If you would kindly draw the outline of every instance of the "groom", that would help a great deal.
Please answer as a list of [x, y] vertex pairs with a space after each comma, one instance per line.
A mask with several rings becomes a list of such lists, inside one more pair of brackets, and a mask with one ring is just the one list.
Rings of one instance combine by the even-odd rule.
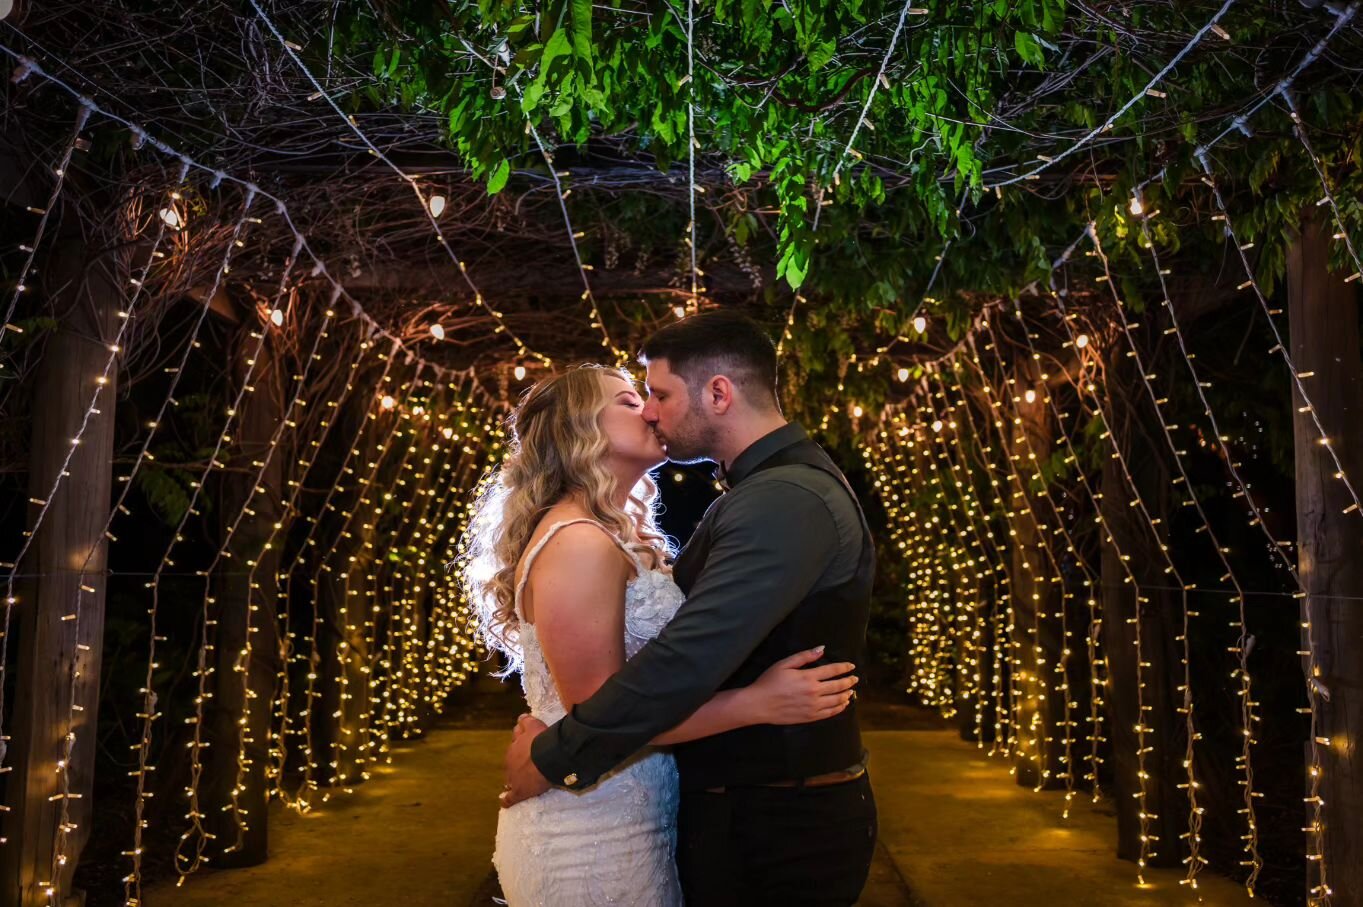
[[[674, 565], [674, 578], [688, 597], [669, 625], [592, 696], [551, 727], [523, 715], [506, 758], [508, 806], [557, 786], [572, 790], [586, 788], [662, 732], [680, 723], [718, 690], [750, 684], [770, 665], [802, 649], [826, 645], [824, 660], [862, 663], [874, 567], [873, 542], [857, 500], [837, 466], [800, 426], [786, 421], [778, 408], [776, 350], [758, 324], [734, 312], [716, 311], [681, 320], [655, 333], [641, 349], [650, 396], [643, 412], [675, 462], [715, 461], [730, 490], [713, 504]], [[692, 907], [764, 904], [852, 905], [865, 884], [875, 843], [876, 815], [854, 704], [835, 717], [806, 725], [748, 727], [678, 746], [675, 751], [682, 789], [677, 860], [686, 901]]]

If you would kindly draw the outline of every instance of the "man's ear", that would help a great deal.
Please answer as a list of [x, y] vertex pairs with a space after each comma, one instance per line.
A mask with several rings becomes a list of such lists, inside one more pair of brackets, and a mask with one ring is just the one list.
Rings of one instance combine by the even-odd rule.
[[711, 411], [718, 415], [726, 413], [735, 402], [735, 389], [733, 383], [726, 377], [722, 375], [715, 375], [706, 382], [704, 399]]

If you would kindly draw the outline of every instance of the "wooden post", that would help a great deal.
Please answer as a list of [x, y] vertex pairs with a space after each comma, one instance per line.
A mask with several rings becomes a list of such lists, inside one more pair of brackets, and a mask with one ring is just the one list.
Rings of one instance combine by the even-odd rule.
[[[272, 342], [264, 344], [249, 380], [255, 389], [244, 398], [238, 430], [238, 450], [221, 485], [220, 512], [226, 521], [234, 520], [244, 505], [255, 513], [244, 513], [228, 547], [231, 557], [220, 562], [212, 581], [216, 602], [211, 611], [217, 621], [212, 698], [206, 720], [210, 745], [205, 762], [205, 802], [218, 849], [212, 865], [222, 867], [257, 865], [267, 858], [268, 823], [266, 770], [269, 764], [271, 708], [280, 670], [275, 581], [278, 549], [261, 550], [281, 512], [285, 450], [270, 451], [269, 442], [282, 417], [283, 365]], [[247, 381], [245, 353], [232, 356], [237, 382]], [[259, 559], [254, 586], [250, 583], [251, 562]], [[250, 658], [241, 659], [249, 635]], [[257, 487], [256, 478], [262, 462], [267, 463]], [[238, 818], [246, 829], [239, 832]]]
[[[72, 446], [110, 356], [123, 299], [119, 265], [112, 255], [93, 257], [80, 235], [75, 211], [62, 215], [71, 224], [60, 237], [48, 263], [45, 287], [59, 323], [48, 343], [35, 379], [29, 479], [30, 497], [46, 498], [69, 452], [68, 476], [60, 483], [20, 570], [38, 577], [22, 587], [16, 608], [19, 634], [12, 751], [6, 762], [14, 767], [6, 783], [5, 845], [0, 848], [0, 904], [33, 907], [50, 903], [44, 889], [54, 887], [62, 903], [80, 903], [83, 899], [71, 890], [72, 877], [90, 830], [106, 583], [106, 542], [102, 534], [110, 510], [117, 368], [113, 368], [73, 452]], [[67, 731], [76, 735], [66, 768], [70, 797], [66, 820], [74, 827], [58, 846], [61, 784], [57, 764], [65, 755]], [[28, 526], [35, 521], [40, 506], [29, 504]], [[66, 860], [54, 875], [57, 847]], [[79, 620], [69, 619], [79, 600]]]
[[[1305, 599], [1302, 603], [1304, 649], [1309, 647], [1315, 656], [1304, 659], [1316, 709], [1315, 737], [1330, 742], [1316, 744], [1321, 774], [1318, 789], [1305, 795], [1322, 797], [1322, 835], [1307, 834], [1308, 853], [1322, 853], [1322, 861], [1308, 860], [1307, 891], [1325, 882], [1333, 892], [1332, 907], [1363, 906], [1363, 831], [1359, 819], [1363, 801], [1363, 602], [1363, 514], [1351, 511], [1354, 502], [1330, 453], [1334, 452], [1354, 489], [1363, 494], [1363, 365], [1360, 361], [1358, 296], [1354, 286], [1329, 272], [1330, 232], [1315, 209], [1309, 211], [1287, 257], [1291, 355], [1314, 412], [1299, 411], [1308, 404], [1293, 386], [1298, 564]], [[1316, 419], [1328, 435], [1329, 447], [1323, 446]], [[1313, 821], [1314, 806], [1307, 803], [1307, 825]], [[1308, 903], [1318, 903], [1318, 894], [1308, 893]], [[1308, 740], [1308, 766], [1313, 747]]]

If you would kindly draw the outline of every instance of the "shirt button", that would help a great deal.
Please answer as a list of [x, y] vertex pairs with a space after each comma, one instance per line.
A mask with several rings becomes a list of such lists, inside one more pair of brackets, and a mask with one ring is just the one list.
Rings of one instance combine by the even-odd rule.
[[569, 773], [563, 780], [564, 785], [570, 787], [578, 783], [578, 777], [576, 773]]

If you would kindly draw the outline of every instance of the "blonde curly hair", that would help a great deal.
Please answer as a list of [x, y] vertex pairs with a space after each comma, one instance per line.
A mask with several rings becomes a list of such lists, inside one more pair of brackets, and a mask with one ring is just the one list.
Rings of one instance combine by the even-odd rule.
[[508, 660], [503, 675], [520, 670], [522, 663], [518, 621], [514, 606], [517, 566], [544, 512], [570, 495], [578, 496], [592, 517], [607, 527], [648, 566], [658, 568], [672, 552], [668, 539], [657, 529], [655, 513], [657, 486], [647, 473], [631, 491], [624, 509], [614, 504], [617, 480], [605, 463], [610, 443], [598, 419], [612, 399], [605, 376], [616, 376], [635, 384], [625, 371], [597, 365], [582, 365], [539, 381], [525, 393], [508, 421], [508, 453], [498, 470], [482, 483], [461, 547], [460, 573], [473, 610], [478, 631], [489, 648], [502, 652]]

